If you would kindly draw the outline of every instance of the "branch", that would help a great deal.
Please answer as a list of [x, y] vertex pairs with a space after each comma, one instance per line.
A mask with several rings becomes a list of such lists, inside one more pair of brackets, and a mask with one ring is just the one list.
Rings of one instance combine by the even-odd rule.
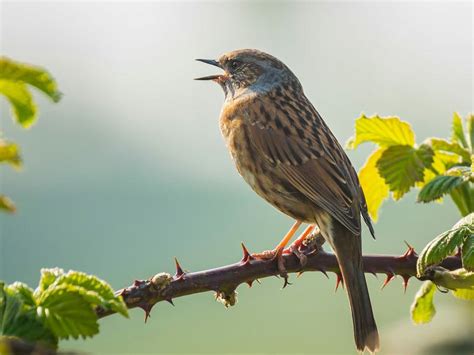
[[[176, 273], [173, 277], [167, 273], [159, 273], [147, 280], [135, 280], [133, 285], [117, 291], [123, 298], [128, 308], [141, 307], [145, 312], [145, 322], [148, 317], [153, 306], [158, 302], [166, 301], [172, 304], [174, 298], [203, 292], [214, 291], [217, 299], [223, 303], [226, 307], [234, 305], [236, 301], [236, 294], [235, 290], [241, 283], [246, 283], [251, 287], [253, 282], [266, 277], [279, 275], [277, 263], [273, 260], [263, 260], [252, 257], [242, 243], [243, 257], [241, 261], [230, 265], [208, 270], [188, 273], [183, 271], [180, 265], [176, 259]], [[325, 252], [317, 243], [317, 238], [316, 241], [300, 247], [298, 254], [283, 254], [286, 269], [288, 273], [300, 273], [310, 271], [318, 271], [328, 276], [326, 272], [333, 272], [337, 275], [336, 290], [342, 280], [337, 260], [334, 254]], [[409, 245], [407, 251], [402, 256], [384, 255], [369, 255], [363, 256], [364, 271], [375, 275], [382, 274], [386, 275], [382, 288], [398, 274], [403, 278], [403, 284], [406, 290], [410, 277], [416, 276], [416, 264], [418, 257], [413, 248]], [[447, 269], [452, 270], [462, 267], [459, 256], [445, 258], [441, 266]], [[115, 313], [98, 307], [97, 312], [99, 318]], [[301, 265], [300, 258], [306, 259], [304, 266]]]

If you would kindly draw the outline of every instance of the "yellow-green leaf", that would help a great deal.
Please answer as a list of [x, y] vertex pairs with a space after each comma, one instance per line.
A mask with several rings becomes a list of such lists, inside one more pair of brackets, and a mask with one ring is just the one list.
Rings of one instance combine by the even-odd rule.
[[4, 95], [9, 101], [12, 106], [12, 112], [16, 121], [26, 128], [31, 126], [35, 121], [37, 113], [37, 109], [32, 97], [25, 84], [21, 82], [15, 82], [3, 80], [0, 80], [0, 93]]
[[12, 200], [8, 197], [4, 195], [0, 195], [0, 210], [6, 211], [7, 212], [12, 213], [16, 212], [16, 207]]
[[10, 82], [25, 83], [35, 87], [45, 94], [55, 102], [59, 101], [61, 97], [61, 93], [58, 90], [56, 82], [50, 74], [44, 69], [40, 67], [14, 61], [6, 57], [0, 57], [0, 80], [5, 80]]
[[435, 315], [436, 311], [434, 306], [433, 301], [434, 294], [436, 290], [436, 286], [430, 281], [425, 281], [422, 285], [415, 296], [414, 302], [411, 306], [411, 315], [412, 319], [415, 324], [422, 324], [429, 323]]
[[446, 140], [437, 138], [430, 138], [425, 141], [425, 144], [427, 144], [435, 151], [442, 151], [458, 155], [460, 157], [459, 162], [470, 163], [471, 159], [471, 154], [469, 150], [463, 147], [457, 142], [450, 142]]
[[367, 142], [377, 143], [381, 147], [389, 147], [395, 145], [403, 145], [414, 146], [415, 142], [415, 136], [410, 124], [394, 116], [388, 117], [380, 117], [377, 115], [370, 117], [366, 117], [365, 115], [361, 115], [355, 122], [355, 134], [346, 144], [349, 149], [354, 149], [362, 143]]
[[75, 287], [66, 285], [61, 285], [48, 289], [40, 295], [37, 301], [38, 307], [38, 314], [58, 338], [62, 339], [75, 338], [92, 336], [98, 333], [99, 329], [96, 313], [86, 297]]
[[19, 151], [19, 146], [14, 143], [6, 141], [2, 139], [0, 139], [0, 163], [4, 162], [8, 163], [16, 168], [20, 167], [22, 162]]
[[469, 114], [466, 120], [466, 133], [468, 140], [469, 145], [472, 153], [473, 151], [474, 153], [474, 116], [473, 114]]
[[359, 180], [365, 196], [370, 216], [376, 222], [378, 218], [378, 211], [383, 202], [389, 195], [389, 188], [382, 177], [381, 177], [377, 168], [376, 163], [384, 152], [384, 148], [379, 148], [371, 154], [359, 172]]
[[456, 112], [455, 112], [453, 116], [452, 131], [452, 141], [455, 142], [459, 143], [462, 147], [467, 148], [469, 148], [464, 132], [461, 116]]

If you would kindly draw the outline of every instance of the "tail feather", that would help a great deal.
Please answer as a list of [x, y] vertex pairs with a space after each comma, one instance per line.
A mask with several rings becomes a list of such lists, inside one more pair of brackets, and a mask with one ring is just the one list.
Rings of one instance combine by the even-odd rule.
[[360, 351], [367, 349], [371, 352], [379, 351], [379, 337], [376, 324], [373, 313], [363, 268], [361, 245], [361, 235], [355, 235], [335, 221], [331, 232], [327, 237], [328, 240], [335, 252], [341, 271], [351, 307], [356, 348]]

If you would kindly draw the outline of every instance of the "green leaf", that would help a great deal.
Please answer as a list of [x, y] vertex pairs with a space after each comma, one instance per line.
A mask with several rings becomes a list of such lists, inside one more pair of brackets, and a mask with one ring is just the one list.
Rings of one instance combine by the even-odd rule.
[[8, 197], [4, 195], [0, 195], [0, 210], [6, 211], [7, 212], [12, 213], [16, 212], [16, 207], [12, 200]]
[[378, 211], [383, 202], [389, 195], [389, 188], [384, 179], [380, 175], [378, 170], [376, 164], [384, 152], [384, 148], [379, 148], [371, 154], [359, 172], [359, 180], [365, 196], [370, 216], [376, 222], [378, 218]]
[[473, 152], [474, 154], [474, 115], [470, 113], [466, 119], [466, 133], [468, 140], [469, 146], [472, 154]]
[[474, 271], [474, 234], [471, 234], [466, 236], [462, 247], [462, 260], [463, 266], [466, 270], [470, 271]]
[[33, 294], [33, 290], [24, 283], [20, 282], [14, 282], [13, 284], [6, 286], [6, 290], [13, 294], [17, 294], [20, 298], [23, 304], [29, 309], [36, 306], [36, 302]]
[[26, 341], [33, 342], [40, 342], [47, 346], [55, 348], [58, 340], [54, 335], [38, 318], [34, 310], [24, 311], [24, 306], [22, 300], [24, 297], [24, 287], [19, 285], [4, 287], [4, 283], [0, 283], [0, 336], [15, 336], [21, 338]]
[[9, 164], [16, 168], [20, 168], [22, 161], [19, 152], [19, 147], [14, 143], [6, 141], [2, 139], [0, 139], [0, 163], [4, 162]]
[[447, 152], [458, 155], [461, 159], [460, 160], [465, 163], [469, 164], [471, 161], [471, 154], [469, 150], [463, 147], [457, 142], [450, 142], [446, 140], [437, 138], [429, 138], [424, 143], [428, 145], [435, 151], [442, 151]]
[[41, 277], [39, 283], [38, 289], [34, 292], [38, 295], [45, 291], [51, 285], [61, 276], [64, 275], [64, 270], [60, 268], [44, 268], [42, 269], [41, 270]]
[[415, 143], [415, 135], [409, 123], [401, 120], [397, 117], [380, 117], [377, 115], [371, 117], [367, 117], [362, 114], [355, 122], [355, 134], [346, 144], [349, 149], [354, 149], [362, 143], [367, 142], [377, 143], [381, 147], [389, 147], [395, 145], [407, 145], [413, 147]]
[[64, 284], [77, 286], [82, 288], [87, 291], [87, 295], [91, 296], [92, 294], [96, 295], [97, 299], [94, 303], [94, 306], [102, 306], [103, 308], [112, 310], [121, 314], [126, 317], [128, 317], [128, 311], [126, 306], [121, 297], [116, 297], [113, 290], [109, 284], [95, 276], [76, 271], [69, 271], [68, 273], [58, 278], [56, 285], [60, 285]]
[[461, 248], [466, 237], [474, 235], [474, 213], [471, 214], [463, 218], [453, 226], [453, 228], [441, 234], [425, 246], [425, 247], [420, 254], [417, 263], [417, 271], [418, 277], [422, 275], [428, 266], [436, 264], [442, 261], [448, 256], [453, 255], [458, 247]]
[[37, 109], [32, 97], [25, 84], [21, 82], [13, 82], [4, 80], [0, 80], [0, 93], [6, 96], [12, 106], [13, 115], [17, 122], [26, 128], [31, 126], [36, 119]]
[[421, 145], [418, 149], [407, 145], [395, 145], [386, 149], [382, 154], [376, 165], [382, 177], [388, 185], [393, 194], [393, 198], [396, 200], [400, 199], [413, 186], [418, 182], [424, 181], [424, 172], [426, 168], [430, 167], [433, 162], [434, 151], [427, 145]]
[[37, 301], [38, 305], [38, 313], [47, 325], [58, 338], [65, 339], [72, 337], [76, 339], [81, 336], [84, 338], [97, 334], [99, 330], [97, 315], [91, 305], [81, 292], [75, 287], [67, 285], [62, 285], [49, 288], [41, 294]]
[[439, 175], [425, 185], [420, 191], [417, 198], [417, 201], [427, 203], [436, 200], [440, 198], [444, 195], [451, 192], [454, 188], [460, 185], [466, 181], [461, 176], [453, 176]]
[[455, 112], [453, 116], [452, 133], [452, 141], [455, 142], [459, 143], [462, 147], [469, 149], [469, 146], [466, 140], [466, 138], [464, 132], [462, 121], [462, 119], [459, 114]]
[[0, 57], [0, 79], [7, 80], [7, 81], [25, 83], [35, 87], [48, 96], [53, 102], [57, 102], [61, 99], [61, 94], [58, 90], [56, 82], [50, 74], [43, 68], [27, 64], [14, 61], [6, 57]]
[[462, 216], [466, 216], [473, 212], [474, 212], [474, 185], [471, 183], [465, 183], [458, 186], [451, 190], [450, 195], [452, 199], [455, 203]]
[[435, 315], [436, 311], [434, 306], [433, 301], [434, 294], [436, 290], [436, 286], [430, 281], [425, 281], [422, 285], [415, 296], [414, 302], [411, 306], [411, 315], [412, 319], [415, 324], [422, 324], [429, 323]]

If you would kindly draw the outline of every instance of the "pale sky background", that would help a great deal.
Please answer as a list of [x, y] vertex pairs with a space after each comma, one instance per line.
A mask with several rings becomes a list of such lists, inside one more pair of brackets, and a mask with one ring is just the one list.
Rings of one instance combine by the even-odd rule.
[[[212, 83], [196, 82], [192, 78], [215, 73], [213, 68], [197, 62], [193, 58], [215, 58], [227, 51], [239, 48], [258, 48], [279, 57], [293, 70], [303, 84], [305, 92], [343, 144], [352, 134], [354, 120], [361, 113], [399, 116], [413, 125], [419, 143], [429, 136], [447, 137], [454, 110], [464, 115], [473, 110], [473, 2], [271, 2], [267, 1], [185, 2], [50, 2], [0, 1], [0, 55], [46, 67], [56, 79], [65, 97], [56, 105], [36, 94], [41, 113], [38, 123], [27, 131], [12, 122], [5, 101], [1, 100], [0, 123], [5, 136], [20, 143], [26, 167], [20, 172], [1, 167], [1, 191], [16, 200], [19, 211], [15, 216], [0, 216], [0, 279], [23, 281], [35, 286], [40, 268], [57, 266], [95, 273], [119, 288], [160, 271], [172, 271], [172, 259], [176, 254], [187, 269], [198, 270], [235, 262], [240, 257], [239, 244], [243, 240], [254, 251], [268, 249], [278, 242], [292, 222], [259, 199], [236, 173], [218, 129], [218, 118], [223, 98], [220, 88]], [[239, 306], [226, 312], [209, 294], [179, 299], [174, 309], [161, 304], [153, 311], [151, 320], [145, 327], [140, 311], [131, 311], [131, 321], [113, 317], [101, 321], [102, 334], [92, 340], [62, 343], [64, 348], [100, 352], [220, 353], [224, 352], [315, 353], [353, 353], [352, 328], [345, 294], [333, 292], [334, 283], [316, 274], [304, 276], [283, 292], [279, 280], [269, 280], [250, 290], [241, 287]], [[365, 253], [403, 253], [406, 239], [419, 250], [433, 237], [456, 222], [458, 215], [451, 202], [430, 206], [416, 205], [413, 192], [400, 203], [386, 202], [376, 227], [377, 241], [364, 236]], [[386, 353], [400, 351], [398, 338], [415, 349], [422, 339], [438, 339], [455, 327], [448, 322], [458, 302], [450, 303], [448, 296], [439, 294], [438, 315], [433, 324], [425, 327], [412, 327], [408, 309], [419, 284], [414, 281], [404, 296], [399, 279], [381, 293], [379, 281], [369, 276], [368, 282]], [[348, 155], [359, 169], [373, 147], [364, 146]], [[249, 329], [248, 318], [260, 320]], [[178, 326], [185, 335], [184, 340], [176, 332]], [[293, 326], [282, 329], [282, 321]]]

